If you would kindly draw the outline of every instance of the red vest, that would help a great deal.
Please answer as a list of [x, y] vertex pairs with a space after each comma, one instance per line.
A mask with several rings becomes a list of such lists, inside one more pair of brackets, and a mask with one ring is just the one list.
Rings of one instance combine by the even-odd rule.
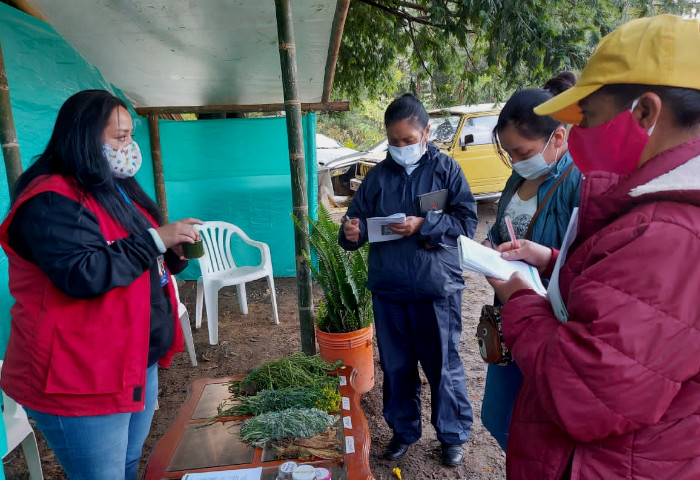
[[[88, 299], [76, 299], [63, 294], [36, 265], [23, 259], [9, 247], [8, 229], [19, 206], [33, 196], [46, 192], [55, 192], [79, 202], [97, 216], [102, 233], [108, 243], [127, 237], [129, 233], [101, 207], [91, 195], [85, 195], [79, 200], [77, 186], [73, 180], [59, 175], [45, 175], [37, 178], [24, 190], [0, 228], [0, 243], [8, 256], [10, 293], [16, 301], [11, 310], [12, 325], [0, 382], [0, 387], [20, 404], [45, 413], [69, 416], [88, 416], [141, 411], [144, 407], [144, 394], [150, 330], [150, 272], [146, 271], [128, 286], [115, 288], [101, 295]], [[172, 282], [167, 285], [173, 308], [175, 331], [172, 347], [158, 363], [164, 367], [169, 366], [175, 353], [183, 350], [183, 337], [177, 314], [178, 309]], [[147, 215], [150, 221], [157, 226], [154, 220]]]

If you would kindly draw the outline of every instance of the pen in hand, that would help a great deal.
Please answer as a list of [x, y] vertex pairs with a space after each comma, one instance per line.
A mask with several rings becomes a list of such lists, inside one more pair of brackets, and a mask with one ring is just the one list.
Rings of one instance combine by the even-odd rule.
[[512, 222], [509, 216], [505, 215], [504, 219], [506, 223], [507, 229], [511, 238], [512, 245], [513, 249], [515, 249], [519, 248], [514, 229]]

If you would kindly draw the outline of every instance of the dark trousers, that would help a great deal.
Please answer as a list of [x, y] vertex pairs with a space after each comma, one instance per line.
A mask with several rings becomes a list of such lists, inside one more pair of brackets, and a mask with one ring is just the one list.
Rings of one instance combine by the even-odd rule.
[[383, 394], [384, 417], [396, 436], [404, 443], [415, 443], [421, 436], [421, 405], [420, 396], [421, 382], [418, 369], [420, 363], [431, 387], [431, 422], [436, 429], [438, 440], [446, 444], [462, 444], [468, 441], [473, 418], [472, 409], [468, 399], [465, 374], [459, 352], [459, 346], [462, 328], [461, 315], [461, 290], [445, 298], [412, 302], [396, 301], [378, 294], [373, 294], [373, 306], [381, 365], [384, 373]]

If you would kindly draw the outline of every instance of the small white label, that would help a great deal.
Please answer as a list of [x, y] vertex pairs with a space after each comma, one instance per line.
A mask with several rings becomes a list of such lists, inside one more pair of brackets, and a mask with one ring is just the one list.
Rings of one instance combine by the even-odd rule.
[[342, 386], [346, 386], [347, 384], [347, 378], [344, 376], [339, 376], [339, 385]]
[[345, 452], [346, 454], [350, 454], [355, 453], [355, 446], [354, 437], [352, 436], [346, 436], [345, 439], [345, 448], [346, 446]]
[[342, 397], [342, 406], [344, 410], [350, 410], [350, 401], [348, 397]]
[[350, 416], [347, 416], [343, 417], [343, 424], [346, 430], [347, 429], [352, 429], [352, 421]]

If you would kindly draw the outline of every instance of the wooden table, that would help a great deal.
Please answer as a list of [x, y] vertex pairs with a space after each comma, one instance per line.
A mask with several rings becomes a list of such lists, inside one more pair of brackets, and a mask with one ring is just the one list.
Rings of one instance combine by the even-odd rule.
[[[166, 432], [153, 451], [147, 465], [145, 475], [146, 480], [178, 479], [188, 473], [263, 467], [262, 480], [275, 480], [279, 465], [287, 460], [278, 460], [274, 450], [248, 446], [240, 441], [239, 431], [242, 417], [231, 417], [218, 419], [212, 424], [202, 428], [206, 420], [216, 414], [218, 405], [231, 396], [228, 390], [228, 382], [243, 376], [233, 377], [196, 379], [190, 386], [188, 399], [180, 408], [175, 422]], [[369, 468], [370, 438], [368, 424], [360, 406], [360, 396], [352, 386], [357, 372], [351, 367], [345, 366], [331, 373], [338, 375], [340, 379], [342, 434], [345, 450], [343, 463], [323, 460], [297, 463], [309, 463], [330, 469], [334, 480], [375, 480]]]

